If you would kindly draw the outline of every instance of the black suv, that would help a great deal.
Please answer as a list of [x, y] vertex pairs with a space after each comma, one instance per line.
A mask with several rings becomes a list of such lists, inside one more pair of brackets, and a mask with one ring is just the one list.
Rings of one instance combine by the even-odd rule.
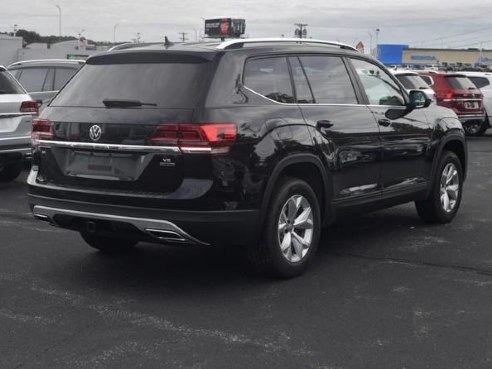
[[28, 179], [30, 204], [35, 217], [60, 227], [78, 231], [89, 245], [106, 252], [123, 252], [143, 240], [169, 244], [240, 245], [247, 247], [251, 261], [260, 271], [283, 277], [289, 277], [302, 273], [315, 253], [322, 227], [333, 222], [338, 215], [351, 211], [369, 211], [415, 200], [418, 213], [425, 221], [442, 223], [451, 221], [459, 208], [467, 163], [467, 152], [463, 128], [453, 111], [429, 103], [423, 91], [406, 91], [380, 63], [342, 44], [309, 40], [244, 40], [204, 44], [153, 45], [114, 51], [89, 58], [86, 63], [33, 123], [33, 167]]

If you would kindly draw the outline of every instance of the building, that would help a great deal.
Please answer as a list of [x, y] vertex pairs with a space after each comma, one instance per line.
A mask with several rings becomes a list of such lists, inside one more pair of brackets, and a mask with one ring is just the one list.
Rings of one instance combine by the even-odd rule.
[[107, 50], [107, 47], [97, 47], [94, 45], [88, 45], [85, 39], [60, 42], [49, 45], [45, 43], [35, 43], [27, 45], [24, 49], [22, 46], [24, 40], [20, 37], [14, 37], [4, 34], [0, 34], [0, 65], [6, 66], [12, 63], [23, 60], [50, 59], [85, 59], [90, 56]]
[[474, 66], [479, 64], [492, 65], [492, 50], [468, 49], [418, 48], [411, 48], [407, 45], [383, 45], [378, 45], [378, 53], [379, 59], [383, 64], [390, 65], [412, 65], [416, 66], [433, 65], [470, 65]]

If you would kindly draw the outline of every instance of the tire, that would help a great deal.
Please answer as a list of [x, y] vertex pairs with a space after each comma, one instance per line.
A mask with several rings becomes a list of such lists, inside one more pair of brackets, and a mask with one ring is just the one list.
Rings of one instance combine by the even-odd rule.
[[488, 120], [488, 118], [482, 121], [471, 121], [463, 124], [463, 127], [467, 136], [473, 136], [475, 137], [482, 136], [489, 127]]
[[134, 240], [115, 237], [106, 236], [102, 236], [97, 234], [93, 234], [85, 232], [79, 232], [84, 241], [90, 246], [104, 253], [109, 254], [120, 254], [128, 252], [133, 249], [138, 242]]
[[[261, 274], [281, 278], [290, 278], [302, 274], [315, 254], [318, 245], [321, 227], [321, 220], [318, 199], [310, 185], [304, 181], [296, 178], [285, 177], [280, 180], [274, 191], [265, 220], [261, 243], [249, 249], [249, 259], [254, 268]], [[294, 225], [296, 221], [298, 226]], [[300, 246], [304, 243], [304, 247]]]
[[463, 173], [461, 163], [458, 157], [452, 152], [448, 151], [444, 151], [439, 163], [435, 178], [434, 178], [430, 195], [427, 200], [415, 202], [417, 211], [422, 220], [428, 223], [448, 223], [454, 218], [459, 208], [462, 196], [463, 186]]
[[17, 161], [19, 162], [15, 162], [6, 164], [0, 164], [0, 182], [6, 182], [15, 180], [18, 177], [22, 170], [22, 161]]

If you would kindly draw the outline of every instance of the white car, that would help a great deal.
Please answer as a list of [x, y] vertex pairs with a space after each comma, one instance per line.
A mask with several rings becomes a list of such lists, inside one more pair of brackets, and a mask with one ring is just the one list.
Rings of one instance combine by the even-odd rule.
[[21, 173], [24, 156], [31, 154], [31, 130], [33, 115], [38, 115], [38, 105], [8, 71], [2, 66], [0, 66], [0, 182], [9, 181], [13, 180]]
[[485, 124], [480, 127], [479, 131], [477, 131], [476, 135], [482, 135], [486, 130], [492, 126], [492, 73], [484, 72], [460, 72], [459, 73], [467, 76], [483, 94], [483, 103], [486, 113]]
[[418, 73], [411, 71], [394, 70], [390, 72], [400, 81], [407, 91], [414, 90], [422, 90], [426, 95], [430, 99], [435, 103], [435, 93], [433, 89], [429, 85]]

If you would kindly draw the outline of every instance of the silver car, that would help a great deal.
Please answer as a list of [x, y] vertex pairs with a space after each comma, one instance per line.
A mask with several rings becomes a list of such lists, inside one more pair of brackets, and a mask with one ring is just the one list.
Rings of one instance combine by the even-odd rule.
[[2, 66], [0, 66], [0, 182], [13, 180], [20, 174], [25, 156], [31, 154], [31, 143], [30, 138], [33, 115], [38, 115], [38, 105], [8, 71]]
[[414, 89], [422, 90], [431, 101], [435, 103], [435, 92], [418, 73], [411, 71], [405, 71], [397, 70], [392, 72], [397, 79], [401, 82], [407, 91]]

